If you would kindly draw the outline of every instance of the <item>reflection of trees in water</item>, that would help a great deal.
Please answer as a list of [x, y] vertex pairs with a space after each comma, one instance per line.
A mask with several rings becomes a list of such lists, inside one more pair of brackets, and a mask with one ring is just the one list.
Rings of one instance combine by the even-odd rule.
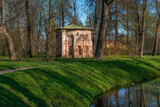
[[[150, 95], [156, 96], [157, 98], [157, 103], [159, 107], [160, 107], [160, 81], [155, 81], [157, 82], [152, 82], [145, 84], [144, 83], [144, 87], [145, 89], [147, 94]], [[151, 96], [147, 97], [149, 98]]]
[[119, 98], [119, 90], [115, 92], [116, 101], [117, 103], [117, 107], [120, 107]]
[[160, 96], [160, 81], [156, 81], [158, 82], [152, 82], [145, 84], [143, 84], [146, 92], [147, 93], [158, 96]]
[[[156, 106], [160, 107], [160, 81], [156, 81], [158, 82], [151, 82], [139, 85], [133, 86], [134, 87], [129, 87], [124, 89], [124, 88], [117, 91], [111, 93], [102, 98], [100, 98], [97, 100], [97, 104], [96, 107], [119, 107], [123, 106], [128, 107], [141, 107]], [[153, 105], [154, 104], [156, 105]]]
[[146, 97], [145, 92], [143, 85], [140, 85], [140, 99], [141, 97], [140, 103], [140, 107], [146, 107], [146, 98], [145, 95]]
[[157, 96], [158, 106], [160, 107], [160, 96]]
[[[156, 105], [159, 105], [159, 107], [160, 107], [160, 102], [159, 100], [160, 96], [160, 81], [156, 81], [158, 82], [151, 82], [140, 85], [136, 87], [135, 86], [135, 91], [139, 92], [137, 91], [139, 91], [140, 97], [139, 96], [140, 100], [140, 104], [137, 104], [138, 107], [140, 106], [141, 107], [147, 107], [145, 106], [150, 105], [154, 102], [158, 104]], [[154, 99], [154, 98], [158, 100], [156, 102]], [[138, 92], [137, 95], [138, 97]]]

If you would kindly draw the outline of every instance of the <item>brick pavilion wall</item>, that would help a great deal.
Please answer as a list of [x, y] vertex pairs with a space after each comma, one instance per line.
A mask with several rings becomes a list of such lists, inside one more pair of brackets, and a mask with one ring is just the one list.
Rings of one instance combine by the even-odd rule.
[[93, 57], [93, 40], [92, 42], [93, 38], [92, 40], [93, 34], [92, 36], [92, 31], [86, 30], [62, 30], [62, 57], [66, 57], [71, 58], [69, 57], [80, 58], [88, 58]]

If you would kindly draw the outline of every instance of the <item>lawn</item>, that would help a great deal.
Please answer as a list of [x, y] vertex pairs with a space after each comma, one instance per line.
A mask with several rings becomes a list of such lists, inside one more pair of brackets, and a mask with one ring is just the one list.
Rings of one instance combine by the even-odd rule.
[[[0, 71], [5, 70], [13, 69], [17, 68], [30, 67], [35, 67], [39, 65], [39, 66], [44, 65], [52, 65], [56, 62], [44, 62], [36, 58], [31, 58], [33, 59], [24, 59], [24, 61], [18, 61], [16, 60], [12, 61], [8, 59], [0, 59]], [[57, 61], [56, 63], [58, 63]]]
[[[44, 64], [49, 66], [46, 67], [36, 68], [22, 71], [18, 71], [6, 74], [0, 75], [0, 106], [34, 106], [32, 107], [39, 106], [52, 106], [59, 107], [57, 106], [66, 107], [89, 107], [91, 103], [97, 95], [107, 90], [127, 84], [134, 82], [138, 82], [149, 79], [158, 77], [160, 74], [160, 58], [154, 58], [148, 57], [143, 59], [135, 58], [124, 58], [111, 59], [113, 58], [107, 59], [107, 58], [103, 61], [95, 61], [92, 59], [72, 59], [72, 62], [68, 59], [64, 59], [58, 58], [53, 62], [28, 62], [10, 61], [5, 60], [0, 62], [0, 68], [1, 70], [5, 69], [9, 69], [18, 67], [42, 65]], [[7, 66], [4, 69], [5, 64]]]

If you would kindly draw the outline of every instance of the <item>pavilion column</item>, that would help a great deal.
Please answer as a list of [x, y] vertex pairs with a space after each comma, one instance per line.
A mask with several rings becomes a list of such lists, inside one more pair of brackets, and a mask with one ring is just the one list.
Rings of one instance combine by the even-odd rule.
[[64, 57], [64, 31], [62, 31], [62, 57]]
[[82, 57], [84, 58], [84, 52], [85, 45], [84, 38], [84, 34], [83, 36], [83, 51], [82, 55], [83, 55]]
[[68, 46], [69, 41], [69, 37], [67, 35], [66, 37], [66, 43], [67, 41], [66, 48], [66, 53], [67, 59], [69, 56], [69, 44]]
[[92, 57], [92, 52], [94, 48], [94, 45], [92, 41], [92, 32], [91, 30], [89, 38], [90, 42], [89, 49], [89, 57]]
[[90, 57], [90, 44], [88, 47], [87, 53], [87, 57]]
[[76, 55], [76, 35], [73, 35], [73, 42], [74, 40], [73, 44], [74, 42], [73, 47], [73, 56], [75, 59]]
[[65, 51], [66, 52], [65, 50], [66, 48], [65, 42], [66, 38], [66, 31], [64, 29], [62, 32], [62, 57], [65, 57], [66, 55]]

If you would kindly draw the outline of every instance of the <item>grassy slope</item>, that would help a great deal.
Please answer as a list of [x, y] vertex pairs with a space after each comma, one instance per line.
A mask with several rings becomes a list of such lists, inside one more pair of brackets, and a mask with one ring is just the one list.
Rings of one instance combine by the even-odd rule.
[[125, 84], [133, 82], [136, 82], [152, 78], [160, 75], [160, 59], [152, 59], [134, 59], [120, 60], [98, 61], [86, 62], [80, 63], [58, 62], [54, 62], [52, 66], [45, 67], [32, 69], [19, 72], [20, 71], [7, 74], [0, 75], [0, 106], [12, 105], [25, 106], [23, 105], [30, 106], [43, 106], [41, 105], [49, 106], [53, 106], [51, 105], [58, 106], [66, 107], [77, 106], [82, 107], [87, 106], [89, 107], [90, 103], [93, 101], [94, 97], [102, 92], [115, 87], [124, 85]]
[[51, 65], [55, 63], [56, 62], [47, 62], [33, 61], [31, 60], [22, 62], [18, 61], [12, 61], [5, 59], [6, 60], [2, 59], [4, 60], [0, 60], [0, 71], [12, 69], [19, 68], [30, 67], [40, 65]]

